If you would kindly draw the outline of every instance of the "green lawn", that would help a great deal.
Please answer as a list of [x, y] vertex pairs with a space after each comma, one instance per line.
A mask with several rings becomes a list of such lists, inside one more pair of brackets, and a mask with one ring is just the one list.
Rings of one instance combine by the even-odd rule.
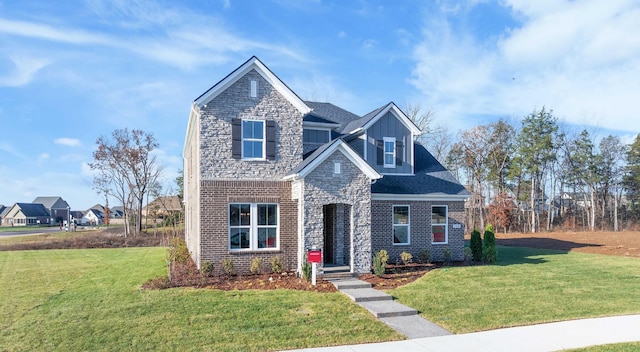
[[148, 279], [165, 273], [164, 260], [165, 248], [18, 251], [0, 252], [0, 345], [3, 350], [17, 351], [50, 350], [68, 351], [171, 350], [268, 350], [298, 348], [336, 344], [346, 344], [401, 339], [401, 336], [342, 295], [280, 290], [270, 291], [223, 291], [185, 288], [156, 291], [139, 290], [140, 285]]
[[388, 292], [403, 303], [419, 310], [422, 316], [456, 333], [462, 333], [514, 326], [581, 318], [640, 313], [640, 259], [525, 248], [499, 247], [499, 262], [495, 265], [444, 268], [433, 271], [413, 283]]
[[568, 350], [567, 352], [635, 352], [640, 351], [640, 342], [633, 342], [629, 343], [622, 343], [605, 345], [589, 347], [585, 348]]

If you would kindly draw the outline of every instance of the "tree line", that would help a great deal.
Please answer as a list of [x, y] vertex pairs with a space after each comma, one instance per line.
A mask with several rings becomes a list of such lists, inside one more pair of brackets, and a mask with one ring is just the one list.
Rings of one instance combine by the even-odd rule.
[[498, 232], [534, 232], [564, 229], [581, 230], [617, 230], [634, 228], [640, 219], [640, 133], [631, 144], [624, 144], [618, 136], [609, 135], [599, 139], [586, 129], [573, 134], [562, 128], [552, 111], [544, 107], [529, 114], [517, 125], [503, 119], [461, 131], [454, 138], [447, 128], [433, 125], [432, 112], [422, 113], [415, 105], [407, 108], [408, 114], [425, 132], [419, 139], [467, 188], [473, 194], [466, 207], [466, 228], [485, 228], [486, 224], [493, 224]]

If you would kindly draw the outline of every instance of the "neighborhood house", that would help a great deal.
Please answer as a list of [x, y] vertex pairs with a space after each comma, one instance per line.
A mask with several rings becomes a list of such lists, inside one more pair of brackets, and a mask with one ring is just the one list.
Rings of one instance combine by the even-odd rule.
[[198, 268], [205, 260], [217, 264], [230, 258], [238, 272], [247, 272], [252, 258], [261, 257], [264, 263], [279, 255], [286, 270], [300, 270], [309, 248], [322, 249], [321, 269], [328, 266], [342, 266], [354, 274], [370, 273], [373, 254], [382, 249], [388, 250], [390, 261], [398, 260], [402, 252], [411, 252], [415, 258], [424, 250], [429, 250], [434, 260], [442, 260], [445, 251], [450, 252], [453, 260], [462, 260], [464, 245], [464, 202], [470, 193], [414, 138], [422, 132], [392, 101], [363, 116], [356, 115], [330, 103], [303, 101], [255, 56], [196, 98], [191, 107], [183, 154], [184, 162], [185, 240]]

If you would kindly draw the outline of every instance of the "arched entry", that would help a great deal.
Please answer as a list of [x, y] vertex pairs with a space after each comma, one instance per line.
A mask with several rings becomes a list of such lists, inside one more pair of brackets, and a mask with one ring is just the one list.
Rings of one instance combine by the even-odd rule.
[[323, 206], [323, 240], [324, 238], [323, 259], [324, 265], [336, 265], [341, 266], [350, 264], [351, 247], [351, 205], [338, 203], [328, 204]]

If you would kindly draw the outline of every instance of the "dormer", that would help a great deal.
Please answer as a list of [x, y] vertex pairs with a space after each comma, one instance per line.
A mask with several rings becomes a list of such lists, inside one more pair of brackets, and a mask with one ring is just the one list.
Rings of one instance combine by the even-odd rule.
[[336, 138], [337, 134], [335, 131], [340, 125], [334, 122], [319, 116], [312, 111], [303, 117], [303, 153], [307, 153], [312, 151]]
[[363, 158], [369, 162], [380, 174], [409, 175], [414, 175], [414, 138], [422, 131], [392, 102], [373, 111], [359, 119], [351, 122], [343, 129], [343, 133], [351, 136], [352, 144], [356, 150], [362, 150]]

